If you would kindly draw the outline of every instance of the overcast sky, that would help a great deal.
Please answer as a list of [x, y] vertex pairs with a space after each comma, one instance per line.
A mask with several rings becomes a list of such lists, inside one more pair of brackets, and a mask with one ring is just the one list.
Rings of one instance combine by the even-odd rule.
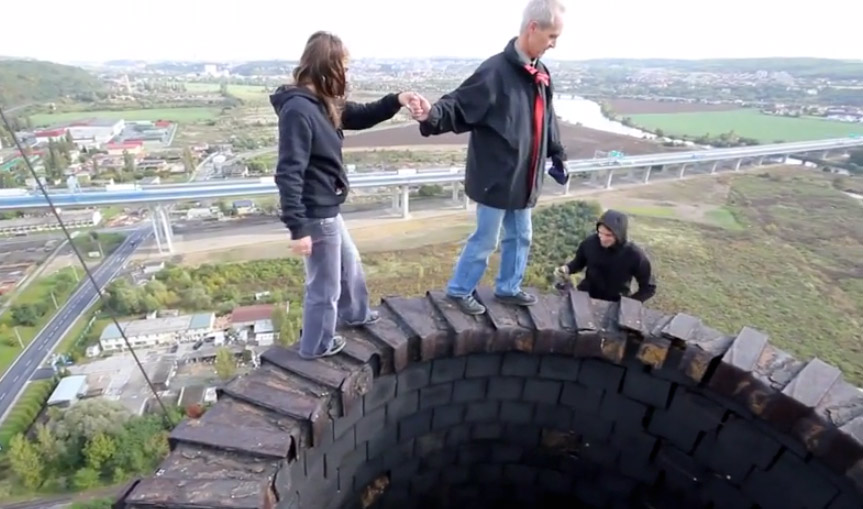
[[[18, 0], [2, 2], [0, 55], [23, 56], [63, 62], [100, 61], [112, 59], [238, 60], [298, 58], [307, 35], [318, 29], [332, 30], [342, 37], [355, 57], [416, 57], [439, 56], [484, 57], [499, 51], [517, 31], [525, 0], [215, 0], [143, 0], [119, 2], [115, 0], [42, 0], [35, 4]], [[863, 59], [859, 22], [863, 17], [863, 2], [856, 0], [823, 0], [794, 4], [787, 0], [614, 0], [598, 1], [568, 0], [567, 25], [557, 48], [546, 56], [566, 60], [608, 57], [625, 58], [685, 58], [803, 56]]]

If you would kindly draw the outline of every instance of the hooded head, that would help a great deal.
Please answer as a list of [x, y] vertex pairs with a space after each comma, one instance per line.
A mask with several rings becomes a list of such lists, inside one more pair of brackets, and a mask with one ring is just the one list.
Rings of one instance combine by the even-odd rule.
[[597, 222], [596, 227], [601, 245], [605, 248], [611, 248], [617, 246], [621, 246], [627, 243], [628, 239], [627, 235], [628, 231], [628, 217], [624, 213], [610, 209], [601, 215]]
[[[308, 40], [297, 67], [293, 70], [294, 87], [284, 85], [278, 88], [271, 98], [271, 102], [278, 112], [280, 107], [289, 96], [300, 92], [292, 92], [291, 88], [304, 89], [311, 92], [326, 108], [331, 121], [337, 128], [341, 127], [341, 105], [347, 92], [347, 79], [348, 53], [340, 38], [328, 32], [320, 31], [313, 34]], [[287, 97], [282, 94], [291, 92]], [[282, 96], [277, 100], [276, 95]]]

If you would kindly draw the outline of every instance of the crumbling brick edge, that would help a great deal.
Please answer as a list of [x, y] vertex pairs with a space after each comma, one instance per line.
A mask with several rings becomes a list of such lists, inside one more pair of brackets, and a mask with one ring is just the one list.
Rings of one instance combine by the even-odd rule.
[[[498, 304], [487, 287], [477, 293], [489, 311], [479, 318], [462, 314], [438, 291], [416, 298], [386, 297], [380, 305], [381, 320], [368, 327], [343, 331], [349, 345], [339, 356], [315, 361], [301, 360], [294, 349], [274, 347], [263, 354], [260, 368], [230, 381], [219, 389], [219, 401], [199, 419], [185, 419], [170, 435], [171, 453], [152, 476], [129, 483], [115, 503], [114, 508], [244, 508], [407, 507], [403, 501], [424, 494], [420, 481], [399, 485], [397, 477], [424, 474], [429, 487], [442, 481], [441, 462], [459, 463], [466, 475], [504, 478], [523, 463], [530, 448], [572, 451], [613, 471], [620, 481], [607, 491], [581, 489], [579, 483], [560, 483], [584, 502], [601, 504], [607, 498], [646, 489], [666, 489], [689, 507], [863, 507], [863, 391], [844, 381], [838, 369], [816, 358], [804, 363], [770, 344], [765, 334], [745, 326], [736, 336], [727, 335], [686, 314], [667, 315], [627, 298], [616, 304], [593, 300], [580, 291], [540, 295], [537, 305], [517, 308]], [[480, 465], [446, 452], [481, 439], [523, 447], [499, 466], [486, 457]], [[519, 476], [536, 474], [522, 467]]]

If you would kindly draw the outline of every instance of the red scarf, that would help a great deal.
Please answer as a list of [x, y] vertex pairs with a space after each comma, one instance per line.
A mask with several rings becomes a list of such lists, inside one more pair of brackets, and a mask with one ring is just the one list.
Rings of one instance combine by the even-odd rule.
[[542, 134], [544, 119], [544, 108], [543, 91], [542, 86], [548, 87], [550, 83], [550, 78], [548, 74], [540, 71], [530, 64], [525, 64], [524, 68], [533, 76], [537, 87], [533, 111], [533, 133], [531, 159], [531, 164], [529, 172], [528, 191], [531, 192], [534, 186], [535, 178], [542, 138]]

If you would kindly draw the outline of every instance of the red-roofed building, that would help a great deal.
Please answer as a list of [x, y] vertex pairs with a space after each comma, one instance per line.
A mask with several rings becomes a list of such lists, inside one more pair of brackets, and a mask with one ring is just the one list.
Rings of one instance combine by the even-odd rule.
[[44, 130], [35, 132], [34, 135], [37, 140], [41, 142], [47, 142], [50, 140], [56, 141], [65, 139], [67, 131], [67, 128], [57, 128], [59, 129]]
[[143, 152], [143, 141], [126, 141], [124, 142], [114, 142], [106, 144], [104, 147], [108, 154], [113, 156], [122, 155], [125, 151], [133, 155], [137, 155]]
[[231, 325], [236, 328], [239, 327], [251, 326], [258, 320], [270, 319], [272, 315], [275, 306], [271, 304], [259, 304], [257, 305], [243, 306], [235, 308], [231, 314]]
[[171, 122], [162, 120], [160, 120], [155, 122], [155, 126], [161, 128], [167, 128], [171, 126]]

